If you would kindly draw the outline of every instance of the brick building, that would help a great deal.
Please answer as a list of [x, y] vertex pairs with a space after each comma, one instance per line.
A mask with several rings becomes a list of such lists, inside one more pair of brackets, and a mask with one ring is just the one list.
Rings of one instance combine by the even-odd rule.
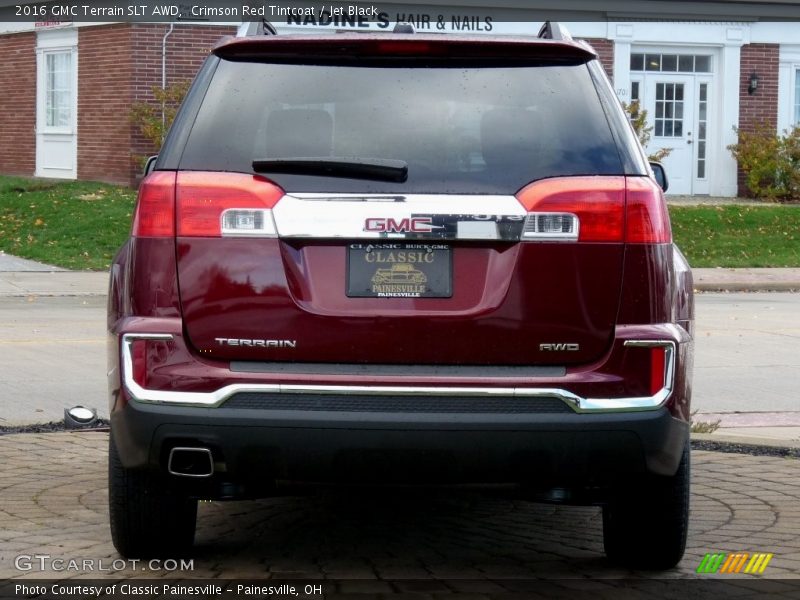
[[182, 25], [118, 23], [99, 25], [29, 27], [19, 32], [0, 32], [0, 122], [0, 173], [72, 179], [99, 180], [132, 185], [141, 169], [134, 156], [153, 153], [153, 149], [129, 118], [132, 103], [153, 100], [152, 87], [193, 78], [211, 47], [223, 35], [235, 33], [235, 27], [214, 25]]
[[[101, 180], [124, 183], [134, 183], [139, 167], [131, 157], [152, 151], [127, 117], [132, 102], [151, 99], [151, 86], [192, 78], [208, 50], [220, 36], [234, 32], [235, 26], [220, 24], [90, 24], [44, 27], [0, 22], [0, 160], [0, 173]], [[654, 129], [649, 150], [673, 148], [664, 162], [671, 180], [670, 193], [733, 196], [744, 192], [738, 167], [726, 147], [736, 141], [735, 126], [750, 131], [764, 123], [780, 132], [800, 122], [800, 23], [747, 20], [682, 22], [614, 20], [605, 21], [583, 21], [565, 24], [575, 37], [588, 40], [595, 47], [621, 101], [640, 100]], [[338, 29], [380, 29], [379, 23], [344, 20], [323, 24], [312, 20], [287, 19], [275, 23], [280, 34]], [[471, 33], [536, 34], [538, 24], [524, 21], [474, 21]], [[416, 24], [420, 32], [433, 27], [434, 19], [420, 19]]]

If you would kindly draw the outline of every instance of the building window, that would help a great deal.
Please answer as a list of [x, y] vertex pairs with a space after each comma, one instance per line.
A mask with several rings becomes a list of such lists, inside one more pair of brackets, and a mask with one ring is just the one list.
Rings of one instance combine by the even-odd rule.
[[683, 131], [684, 89], [684, 84], [672, 83], [656, 83], [656, 92], [655, 137], [682, 137]]
[[795, 70], [795, 79], [794, 102], [794, 124], [800, 125], [800, 68]]
[[705, 55], [688, 55], [670, 54], [650, 53], [646, 54], [640, 53], [631, 53], [630, 71], [678, 72], [687, 73], [711, 73], [711, 56]]
[[706, 154], [707, 132], [708, 106], [708, 83], [701, 83], [699, 87], [698, 120], [698, 132], [697, 139], [698, 143], [697, 156], [697, 179], [704, 179], [706, 176]]
[[46, 82], [45, 99], [46, 127], [62, 128], [71, 126], [72, 70], [72, 52], [59, 52], [45, 54], [46, 64]]
[[639, 114], [639, 110], [641, 106], [640, 89], [640, 82], [636, 81], [631, 81], [631, 101], [629, 113], [629, 119], [633, 119], [637, 118]]

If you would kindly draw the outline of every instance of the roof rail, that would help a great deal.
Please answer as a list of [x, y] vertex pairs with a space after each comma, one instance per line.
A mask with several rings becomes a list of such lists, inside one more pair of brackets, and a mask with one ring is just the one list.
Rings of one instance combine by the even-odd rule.
[[251, 21], [242, 23], [237, 32], [237, 37], [245, 37], [267, 35], [277, 35], [278, 33], [276, 29], [268, 19], [262, 19], [259, 21]]
[[393, 33], [411, 34], [415, 33], [415, 28], [411, 23], [405, 22], [397, 22], [393, 29]]
[[571, 41], [572, 38], [569, 32], [564, 26], [559, 23], [550, 21], [546, 21], [539, 31], [538, 38], [562, 41]]

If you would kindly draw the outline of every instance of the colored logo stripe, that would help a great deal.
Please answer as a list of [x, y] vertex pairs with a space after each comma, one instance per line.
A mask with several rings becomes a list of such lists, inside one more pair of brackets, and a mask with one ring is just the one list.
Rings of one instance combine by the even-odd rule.
[[725, 553], [710, 554], [708, 552], [704, 557], [697, 569], [697, 573], [716, 573], [722, 564], [726, 557]]
[[696, 571], [698, 573], [706, 574], [721, 573], [736, 574], [741, 573], [743, 568], [745, 574], [763, 574], [768, 564], [774, 555], [771, 553], [756, 553], [739, 552], [730, 554], [724, 553], [706, 553]]
[[744, 572], [754, 574], [760, 574], [764, 572], [773, 555], [772, 553], [757, 553], [753, 555]]
[[744, 566], [745, 563], [750, 556], [750, 553], [734, 553], [730, 554], [720, 570], [720, 573], [739, 573]]

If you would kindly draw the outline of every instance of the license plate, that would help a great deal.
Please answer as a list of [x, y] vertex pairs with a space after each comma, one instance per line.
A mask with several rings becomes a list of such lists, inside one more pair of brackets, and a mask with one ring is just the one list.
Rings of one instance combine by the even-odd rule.
[[347, 281], [347, 297], [418, 298], [452, 297], [452, 264], [451, 249], [448, 245], [405, 243], [376, 243], [374, 244], [351, 244], [348, 248]]

